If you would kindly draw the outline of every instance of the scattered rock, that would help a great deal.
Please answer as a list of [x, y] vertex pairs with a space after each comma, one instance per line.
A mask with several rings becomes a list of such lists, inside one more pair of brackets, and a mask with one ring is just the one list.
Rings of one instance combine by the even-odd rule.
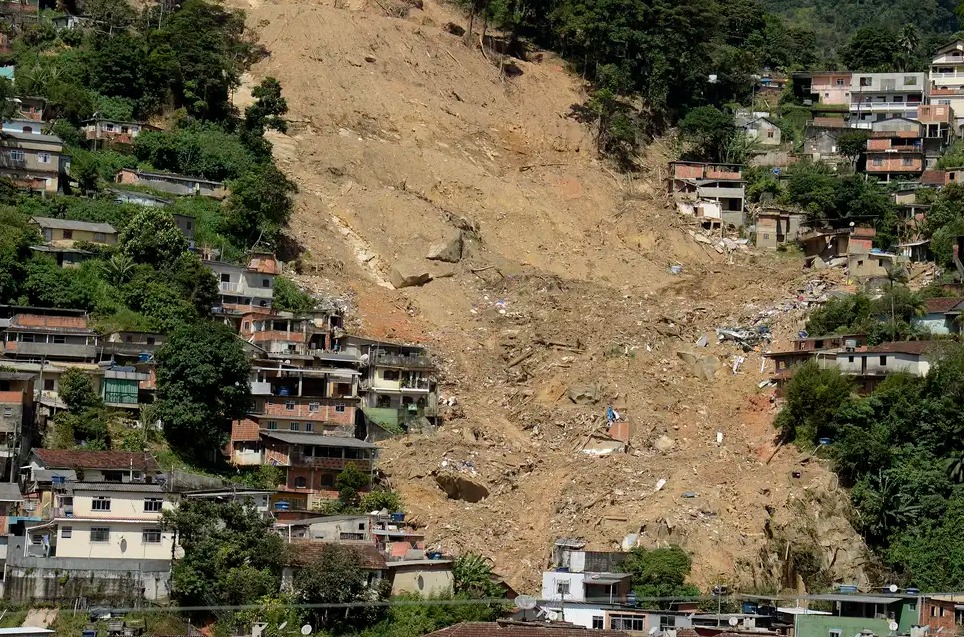
[[[662, 453], [666, 453], [672, 450], [675, 446], [675, 441], [671, 438], [665, 435], [662, 435], [653, 443], [653, 447], [658, 451]], [[664, 485], [666, 481], [662, 481]], [[661, 484], [658, 488], [662, 488]]]
[[488, 497], [489, 493], [488, 489], [482, 484], [463, 475], [445, 472], [435, 475], [436, 484], [445, 492], [449, 499], [460, 500], [473, 503], [477, 503]]
[[463, 27], [452, 22], [447, 22], [443, 27], [444, 30], [451, 34], [461, 37], [465, 35], [465, 30]]
[[702, 354], [684, 350], [677, 352], [678, 357], [686, 363], [697, 377], [706, 380], [713, 380], [720, 366], [720, 360], [715, 356]]
[[364, 58], [366, 62], [370, 63], [374, 63], [376, 62], [376, 58], [375, 57], [370, 55], [366, 55]]
[[394, 288], [398, 289], [407, 287], [420, 286], [429, 282], [432, 278], [430, 273], [418, 267], [404, 264], [397, 264], [391, 269], [389, 278]]
[[596, 404], [599, 400], [600, 391], [598, 385], [588, 385], [584, 386], [579, 386], [571, 387], [568, 392], [568, 396], [571, 401], [576, 404], [581, 405]]
[[429, 249], [426, 258], [430, 260], [436, 260], [451, 263], [456, 263], [460, 261], [462, 257], [463, 245], [462, 231], [456, 229], [448, 232], [446, 236], [432, 244]]

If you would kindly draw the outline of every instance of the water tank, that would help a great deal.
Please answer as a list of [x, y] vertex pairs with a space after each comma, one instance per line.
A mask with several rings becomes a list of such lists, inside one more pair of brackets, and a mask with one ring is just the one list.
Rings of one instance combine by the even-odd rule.
[[405, 513], [398, 512], [394, 513], [391, 513], [390, 516], [391, 521], [397, 523], [404, 522], [405, 518]]
[[82, 637], [97, 637], [97, 630], [95, 629], [84, 629], [80, 632], [82, 633]]
[[281, 386], [278, 391], [278, 395], [282, 397], [286, 397], [290, 395], [290, 391], [289, 387]]
[[149, 362], [151, 358], [151, 354], [148, 352], [141, 352], [138, 358], [139, 362], [144, 363], [145, 363]]
[[274, 504], [275, 510], [282, 511], [290, 511], [290, 504], [286, 501], [279, 501]]

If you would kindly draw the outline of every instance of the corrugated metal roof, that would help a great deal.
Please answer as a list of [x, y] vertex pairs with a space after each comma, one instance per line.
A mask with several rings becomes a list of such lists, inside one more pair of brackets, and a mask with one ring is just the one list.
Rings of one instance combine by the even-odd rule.
[[869, 604], [880, 604], [887, 605], [903, 601], [901, 597], [893, 597], [853, 594], [825, 594], [823, 595], [813, 595], [809, 596], [809, 600], [822, 601], [847, 602]]
[[261, 430], [261, 436], [271, 438], [291, 444], [333, 447], [342, 447], [368, 449], [378, 449], [378, 446], [368, 442], [354, 438], [348, 437], [342, 437], [323, 434], [297, 433], [292, 433], [278, 432], [267, 430]]
[[96, 223], [63, 219], [59, 219], [46, 217], [34, 216], [30, 220], [43, 228], [49, 228], [85, 231], [108, 234], [113, 234], [117, 232], [110, 224], [104, 223]]

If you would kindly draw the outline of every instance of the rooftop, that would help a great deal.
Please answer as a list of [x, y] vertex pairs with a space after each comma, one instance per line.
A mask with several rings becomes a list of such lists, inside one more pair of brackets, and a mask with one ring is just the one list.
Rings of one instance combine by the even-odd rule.
[[82, 451], [35, 448], [31, 452], [49, 469], [98, 469], [121, 470], [150, 471], [159, 471], [159, 466], [151, 454], [121, 451]]
[[960, 310], [963, 303], [964, 305], [964, 297], [939, 297], [937, 298], [930, 298], [925, 300], [925, 306], [928, 313], [948, 313], [955, 309]]
[[9, 132], [5, 131], [0, 134], [0, 139], [5, 138], [9, 138], [25, 142], [32, 142], [49, 143], [62, 145], [63, 141], [58, 136], [38, 133], [31, 133]]
[[76, 492], [85, 492], [92, 491], [144, 493], [163, 493], [163, 488], [157, 484], [138, 483], [94, 482], [76, 482], [68, 485], [68, 490]]
[[865, 353], [893, 353], [919, 355], [935, 347], [939, 344], [934, 341], [905, 341], [899, 342], [882, 343], [878, 345], [861, 348], [857, 351]]
[[895, 597], [840, 593], [842, 594], [834, 594], [812, 595], [808, 598], [812, 601], [821, 601], [844, 602], [868, 604], [875, 604], [888, 605], [903, 601], [902, 597]]
[[134, 172], [139, 177], [143, 176], [147, 177], [162, 178], [202, 183], [219, 186], [224, 184], [223, 182], [211, 180], [199, 177], [174, 173], [143, 171], [139, 170], [123, 169], [122, 171]]
[[117, 231], [109, 224], [105, 223], [95, 223], [35, 216], [30, 219], [42, 228], [61, 229], [73, 230], [109, 234], [116, 234]]
[[293, 433], [281, 432], [270, 430], [261, 430], [261, 436], [278, 440], [289, 444], [355, 448], [364, 449], [378, 449], [377, 445], [351, 437], [343, 437], [323, 434], [305, 433]]

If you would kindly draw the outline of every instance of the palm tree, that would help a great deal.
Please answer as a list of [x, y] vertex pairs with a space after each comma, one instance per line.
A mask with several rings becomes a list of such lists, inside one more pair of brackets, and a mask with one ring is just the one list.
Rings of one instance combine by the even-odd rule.
[[892, 340], [897, 341], [897, 333], [895, 298], [894, 292], [897, 284], [903, 285], [907, 282], [908, 278], [906, 270], [901, 266], [894, 265], [886, 269], [886, 277], [888, 281], [892, 320]]
[[133, 271], [134, 265], [133, 261], [129, 255], [119, 253], [112, 256], [105, 264], [106, 275], [113, 284], [118, 286], [126, 282], [130, 277]]
[[491, 559], [476, 553], [468, 553], [458, 557], [455, 561], [452, 568], [455, 593], [467, 593], [474, 596], [489, 597], [495, 595]]
[[956, 483], [964, 483], [964, 452], [960, 452], [959, 455], [950, 458], [946, 460], [947, 467], [949, 476], [952, 481]]
[[903, 70], [907, 70], [911, 64], [914, 54], [918, 49], [920, 45], [920, 34], [916, 27], [912, 24], [908, 24], [902, 28], [898, 35], [897, 42], [900, 53]]

